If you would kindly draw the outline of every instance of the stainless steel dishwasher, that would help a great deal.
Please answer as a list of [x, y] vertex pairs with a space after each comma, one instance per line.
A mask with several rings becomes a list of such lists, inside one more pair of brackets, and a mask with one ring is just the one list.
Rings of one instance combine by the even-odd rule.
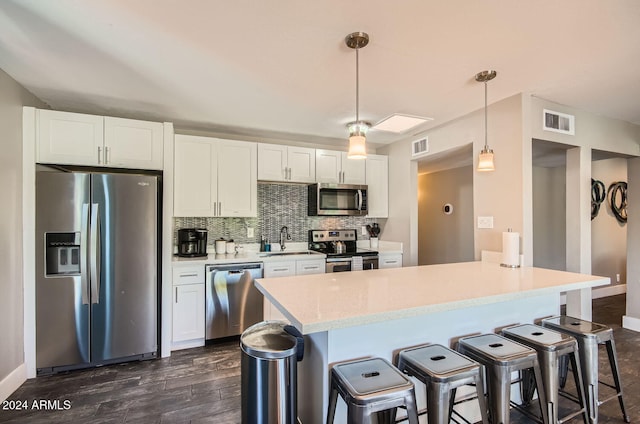
[[248, 327], [263, 320], [263, 297], [254, 284], [254, 280], [263, 276], [263, 263], [239, 263], [241, 264], [206, 265], [206, 339], [214, 339], [241, 334]]

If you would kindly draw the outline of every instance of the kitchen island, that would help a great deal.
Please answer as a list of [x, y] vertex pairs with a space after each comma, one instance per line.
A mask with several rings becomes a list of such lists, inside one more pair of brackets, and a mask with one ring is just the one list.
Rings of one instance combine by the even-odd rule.
[[[328, 398], [328, 381], [330, 364], [340, 361], [369, 356], [379, 356], [389, 359], [400, 349], [423, 343], [440, 343], [451, 347], [462, 336], [496, 331], [507, 326], [529, 322], [560, 313], [560, 293], [610, 284], [609, 278], [529, 267], [512, 269], [485, 262], [463, 263], [264, 279], [256, 279], [256, 285], [266, 298], [305, 335], [305, 359], [299, 364], [298, 391], [299, 416], [304, 424], [324, 422]], [[343, 402], [339, 402], [335, 423], [345, 422], [346, 414]], [[424, 401], [424, 393], [418, 384], [417, 389], [419, 408]]]

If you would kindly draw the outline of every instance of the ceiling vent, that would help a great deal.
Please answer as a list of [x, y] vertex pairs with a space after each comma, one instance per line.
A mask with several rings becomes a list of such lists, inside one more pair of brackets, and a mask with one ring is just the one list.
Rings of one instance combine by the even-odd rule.
[[415, 157], [420, 156], [426, 153], [428, 153], [429, 149], [428, 137], [423, 137], [425, 138], [422, 138], [412, 142], [412, 157]]
[[543, 111], [543, 130], [561, 133], [571, 135], [575, 135], [575, 116], [545, 109]]

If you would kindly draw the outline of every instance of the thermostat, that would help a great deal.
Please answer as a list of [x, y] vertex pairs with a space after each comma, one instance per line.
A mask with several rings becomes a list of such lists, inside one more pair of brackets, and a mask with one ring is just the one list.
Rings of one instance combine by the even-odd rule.
[[453, 206], [449, 203], [448, 203], [443, 206], [443, 212], [448, 215], [452, 214], [453, 210]]

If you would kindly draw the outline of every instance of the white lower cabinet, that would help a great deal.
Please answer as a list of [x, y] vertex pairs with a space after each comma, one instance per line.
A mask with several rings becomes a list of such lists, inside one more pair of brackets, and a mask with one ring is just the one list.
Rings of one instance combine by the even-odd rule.
[[203, 346], [205, 341], [205, 296], [204, 265], [196, 267], [186, 267], [174, 268], [173, 276], [172, 299], [173, 312], [172, 315], [172, 350]]
[[296, 261], [296, 275], [305, 275], [325, 273], [326, 262], [325, 259], [314, 259], [310, 260], [300, 260]]
[[[308, 259], [292, 260], [273, 262], [264, 262], [264, 278], [277, 277], [281, 277], [297, 275], [308, 275], [325, 273], [325, 259]], [[266, 297], [264, 300], [264, 320], [274, 320], [289, 321]]]
[[296, 260], [287, 260], [289, 261], [268, 262], [264, 263], [264, 278], [279, 277], [284, 277], [289, 276], [296, 275]]
[[379, 269], [402, 267], [402, 253], [391, 253], [389, 254], [379, 253]]

